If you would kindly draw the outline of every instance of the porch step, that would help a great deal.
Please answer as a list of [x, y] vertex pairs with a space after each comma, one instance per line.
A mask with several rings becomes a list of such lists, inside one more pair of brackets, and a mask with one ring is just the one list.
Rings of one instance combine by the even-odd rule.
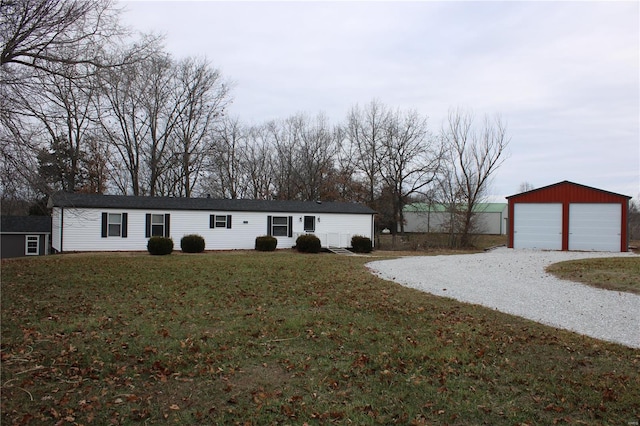
[[329, 246], [327, 248], [330, 252], [341, 255], [348, 255], [352, 256], [356, 254], [344, 248], [342, 248]]

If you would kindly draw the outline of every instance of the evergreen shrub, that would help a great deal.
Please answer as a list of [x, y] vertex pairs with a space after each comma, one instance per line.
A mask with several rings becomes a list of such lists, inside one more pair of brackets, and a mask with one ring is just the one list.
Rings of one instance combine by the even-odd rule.
[[305, 253], [316, 253], [320, 252], [321, 248], [321, 243], [320, 239], [316, 236], [312, 234], [305, 234], [299, 236], [296, 240], [296, 247], [297, 251]]
[[255, 244], [255, 250], [260, 251], [275, 251], [277, 246], [277, 239], [272, 236], [266, 236], [262, 236], [256, 237]]
[[166, 255], [172, 253], [174, 245], [173, 240], [166, 237], [155, 236], [150, 238], [147, 245], [147, 249], [150, 254], [155, 255]]
[[370, 253], [372, 250], [372, 242], [370, 238], [358, 235], [352, 237], [351, 242], [351, 246], [353, 251], [357, 253]]
[[191, 235], [186, 235], [182, 237], [180, 244], [182, 251], [186, 253], [200, 253], [204, 251], [205, 247], [205, 241], [203, 237], [199, 235], [193, 234], [189, 234]]

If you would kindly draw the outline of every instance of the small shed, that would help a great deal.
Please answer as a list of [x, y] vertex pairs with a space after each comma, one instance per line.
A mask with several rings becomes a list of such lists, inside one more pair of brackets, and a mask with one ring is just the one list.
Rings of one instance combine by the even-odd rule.
[[49, 254], [49, 250], [51, 238], [51, 230], [52, 226], [51, 217], [47, 216], [2, 216], [0, 219], [0, 258], [10, 258], [26, 256], [33, 256]]
[[558, 183], [507, 197], [509, 213], [508, 248], [528, 248], [552, 250], [601, 251], [620, 252], [628, 252], [628, 205], [631, 197], [567, 181], [563, 181]]

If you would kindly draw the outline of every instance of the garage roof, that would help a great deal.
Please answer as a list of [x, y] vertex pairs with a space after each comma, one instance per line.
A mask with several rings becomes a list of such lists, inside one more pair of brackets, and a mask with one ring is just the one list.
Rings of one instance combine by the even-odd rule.
[[572, 187], [580, 191], [598, 192], [602, 194], [607, 196], [620, 197], [627, 199], [631, 199], [632, 197], [588, 186], [572, 182], [566, 180], [561, 182], [550, 185], [505, 197], [509, 199], [521, 197], [526, 197], [533, 194], [542, 192], [553, 191], [562, 187]]

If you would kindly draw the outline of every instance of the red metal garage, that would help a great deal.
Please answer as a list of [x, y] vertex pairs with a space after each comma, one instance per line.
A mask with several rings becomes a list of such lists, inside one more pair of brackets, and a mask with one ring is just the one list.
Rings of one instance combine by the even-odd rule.
[[627, 231], [628, 205], [630, 197], [566, 181], [507, 197], [508, 203], [509, 230], [508, 248], [531, 248], [555, 250], [628, 251], [628, 235]]

